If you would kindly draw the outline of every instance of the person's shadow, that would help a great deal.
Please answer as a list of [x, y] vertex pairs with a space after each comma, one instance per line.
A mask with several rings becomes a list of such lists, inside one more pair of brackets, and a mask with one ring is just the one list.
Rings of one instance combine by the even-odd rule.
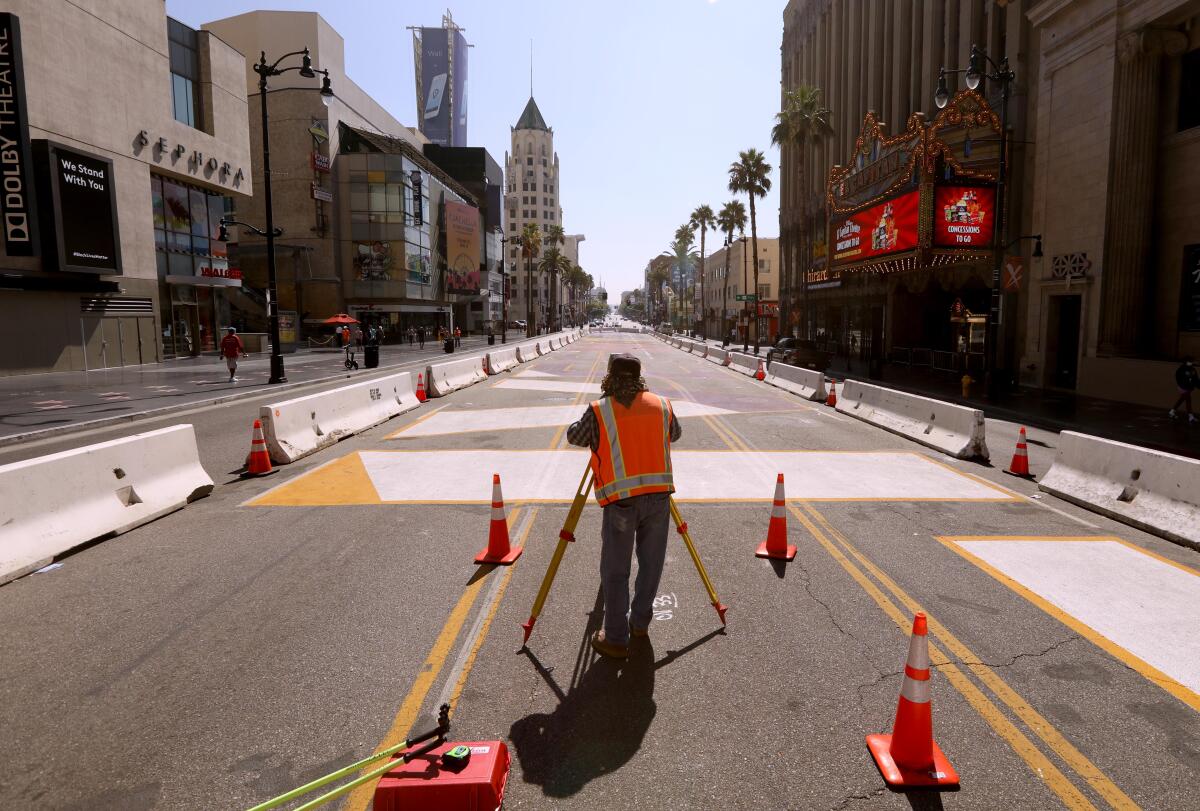
[[590, 780], [621, 768], [638, 750], [657, 710], [653, 697], [655, 665], [653, 648], [648, 638], [636, 638], [631, 641], [630, 657], [624, 662], [596, 656], [575, 685], [551, 714], [535, 713], [517, 720], [509, 730], [509, 739], [513, 744], [526, 782], [541, 786], [544, 794], [551, 797], [569, 797], [581, 790]]

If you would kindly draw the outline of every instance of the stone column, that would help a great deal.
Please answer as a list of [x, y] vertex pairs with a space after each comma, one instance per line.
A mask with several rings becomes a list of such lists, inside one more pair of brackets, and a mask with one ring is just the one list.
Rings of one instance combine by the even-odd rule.
[[1133, 355], [1139, 351], [1148, 307], [1144, 297], [1153, 293], [1153, 285], [1146, 282], [1153, 269], [1151, 242], [1158, 144], [1158, 102], [1164, 54], [1177, 55], [1186, 48], [1186, 36], [1180, 32], [1145, 28], [1122, 36], [1117, 43], [1111, 161], [1101, 288], [1099, 351], [1104, 354]]

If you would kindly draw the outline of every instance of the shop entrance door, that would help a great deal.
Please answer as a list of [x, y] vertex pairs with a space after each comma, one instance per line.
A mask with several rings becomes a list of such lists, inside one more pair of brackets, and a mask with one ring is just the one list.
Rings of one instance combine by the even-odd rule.
[[1048, 382], [1051, 387], [1074, 390], [1076, 386], [1078, 366], [1080, 322], [1081, 316], [1081, 297], [1077, 295], [1051, 296], [1047, 329], [1047, 365], [1051, 378]]

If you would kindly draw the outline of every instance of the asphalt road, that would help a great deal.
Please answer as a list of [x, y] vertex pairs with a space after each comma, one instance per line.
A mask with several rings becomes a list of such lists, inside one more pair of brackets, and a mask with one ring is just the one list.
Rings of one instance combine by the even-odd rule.
[[[0, 807], [73, 809], [246, 808], [429, 726], [441, 700], [452, 702], [454, 739], [503, 739], [513, 754], [506, 808], [1194, 808], [1200, 777], [1200, 706], [1195, 605], [1179, 610], [1197, 582], [1200, 555], [1038, 493], [1035, 484], [1003, 475], [1018, 426], [988, 420], [994, 467], [952, 459], [642, 336], [604, 333], [437, 401], [258, 480], [237, 480], [257, 402], [249, 399], [153, 422], [148, 428], [190, 420], [196, 425], [204, 464], [219, 484], [213, 495], [167, 517], [64, 558], [62, 567], [0, 586]], [[520, 637], [583, 465], [564, 442], [564, 415], [582, 411], [614, 350], [640, 354], [650, 388], [673, 399], [685, 430], [675, 449], [681, 510], [729, 617], [723, 632], [684, 547], [673, 535], [650, 636], [621, 664], [592, 656], [585, 639], [600, 621], [597, 577], [600, 510], [587, 508], [527, 648]], [[930, 615], [935, 738], [963, 779], [958, 793], [888, 792], [862, 739], [891, 729], [914, 610]], [[512, 568], [475, 567], [471, 560], [487, 541], [491, 473], [503, 471], [512, 534], [527, 550]], [[758, 559], [777, 469], [787, 470], [789, 539], [800, 551], [786, 566]], [[0, 462], [107, 437], [97, 433], [0, 453]], [[1055, 434], [1032, 431], [1031, 464], [1037, 475], [1051, 462]], [[350, 795], [342, 808], [367, 808], [369, 790]]]

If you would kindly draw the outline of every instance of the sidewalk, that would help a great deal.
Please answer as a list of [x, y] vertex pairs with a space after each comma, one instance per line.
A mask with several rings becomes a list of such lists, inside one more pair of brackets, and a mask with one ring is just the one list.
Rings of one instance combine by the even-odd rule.
[[[361, 350], [355, 354], [361, 370], [348, 373], [340, 349], [301, 350], [283, 356], [288, 384], [269, 385], [269, 354], [255, 354], [238, 362], [238, 381], [230, 384], [224, 358], [208, 355], [141, 366], [85, 372], [64, 372], [0, 377], [0, 444], [15, 441], [22, 434], [50, 429], [67, 430], [82, 422], [130, 419], [149, 411], [202, 405], [245, 396], [265, 390], [289, 391], [297, 386], [327, 379], [367, 374], [424, 359], [452, 358], [487, 346], [486, 336], [463, 337], [460, 348], [452, 355], [445, 355], [439, 342], [427, 339], [424, 349], [397, 343], [382, 345], [379, 370], [365, 370]], [[508, 346], [525, 338], [510, 333]], [[502, 346], [498, 335], [494, 346]]]
[[[1200, 424], [1188, 424], [1186, 418], [1172, 419], [1167, 416], [1169, 402], [1158, 408], [1083, 396], [1064, 391], [1022, 388], [1003, 396], [994, 403], [983, 398], [982, 382], [974, 383], [971, 398], [963, 398], [957, 377], [927, 369], [885, 364], [881, 381], [867, 377], [865, 362], [854, 362], [848, 370], [845, 358], [838, 357], [825, 375], [840, 380], [849, 378], [983, 410], [986, 417], [1053, 431], [1071, 430], [1192, 458], [1200, 458]], [[722, 341], [709, 339], [708, 344], [720, 347]], [[765, 357], [768, 346], [763, 345], [759, 354]], [[741, 351], [741, 343], [730, 347]]]

